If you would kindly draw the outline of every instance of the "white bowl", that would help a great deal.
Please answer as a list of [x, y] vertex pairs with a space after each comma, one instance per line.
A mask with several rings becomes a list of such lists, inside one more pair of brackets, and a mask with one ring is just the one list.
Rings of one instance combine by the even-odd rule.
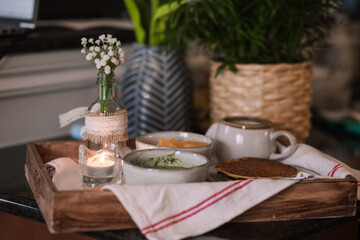
[[[213, 139], [209, 137], [199, 134], [190, 132], [174, 131], [166, 131], [162, 132], [158, 132], [148, 133], [137, 137], [135, 141], [137, 150], [148, 149], [155, 149], [153, 148], [162, 149], [175, 149], [180, 151], [184, 151], [202, 154], [209, 159], [211, 156], [213, 143]], [[207, 145], [198, 147], [188, 147], [176, 148], [157, 146], [158, 142], [161, 137], [167, 140], [174, 138], [179, 141], [192, 141], [203, 142]]]
[[[132, 152], [126, 155], [124, 159], [123, 170], [124, 179], [126, 184], [169, 184], [178, 183], [201, 182], [206, 180], [208, 173], [209, 165], [209, 161], [207, 158], [200, 154], [182, 151], [178, 151], [170, 149], [146, 149]], [[170, 155], [168, 154], [174, 154], [174, 157], [178, 160], [170, 161], [160, 161], [158, 157]], [[153, 158], [153, 161], [148, 159]], [[180, 168], [177, 166], [183, 166]], [[161, 168], [157, 167], [161, 166]]]

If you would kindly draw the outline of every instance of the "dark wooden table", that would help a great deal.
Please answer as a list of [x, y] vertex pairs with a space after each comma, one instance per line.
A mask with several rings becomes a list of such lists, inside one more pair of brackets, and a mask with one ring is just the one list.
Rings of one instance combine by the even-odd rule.
[[[24, 175], [24, 170], [26, 151], [26, 144], [22, 145], [0, 149], [0, 239], [111, 239], [145, 239], [143, 235], [136, 229], [105, 231], [88, 232], [75, 234], [50, 234], [47, 229], [40, 211], [28, 185]], [[253, 223], [228, 223], [199, 237], [189, 238], [192, 239], [328, 239], [358, 239], [358, 216], [341, 218], [311, 219], [306, 220], [286, 221], [257, 222]], [[339, 159], [354, 168], [360, 169], [360, 141], [357, 137], [332, 134], [328, 134], [321, 130], [313, 129], [308, 143], [313, 146]]]

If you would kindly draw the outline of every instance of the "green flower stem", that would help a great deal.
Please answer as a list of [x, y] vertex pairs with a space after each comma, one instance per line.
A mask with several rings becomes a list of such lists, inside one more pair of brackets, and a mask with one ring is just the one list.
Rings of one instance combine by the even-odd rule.
[[[107, 74], [100, 72], [98, 74], [99, 98], [100, 98], [100, 112], [105, 115], [108, 111], [108, 104], [111, 99], [112, 99], [112, 90], [114, 82], [114, 77], [113, 73]], [[101, 143], [97, 143], [95, 147], [96, 150], [99, 150], [107, 146]]]
[[112, 98], [112, 88], [114, 83], [113, 80], [113, 75], [112, 73], [108, 74], [103, 73], [99, 73], [99, 85], [100, 95], [99, 93], [100, 99], [100, 112], [102, 113], [106, 113], [108, 109], [107, 108], [109, 102]]
[[100, 86], [101, 90], [101, 97], [100, 101], [101, 105], [101, 113], [106, 113], [107, 109], [107, 107], [109, 100], [111, 97], [111, 85], [110, 87], [108, 83], [104, 83]]

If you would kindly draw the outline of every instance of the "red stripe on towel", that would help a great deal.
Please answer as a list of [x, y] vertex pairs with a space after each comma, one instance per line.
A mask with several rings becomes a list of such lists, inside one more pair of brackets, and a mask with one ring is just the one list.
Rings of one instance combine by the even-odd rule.
[[331, 177], [333, 177], [336, 171], [343, 167], [341, 164], [339, 167], [335, 169], [331, 175]]
[[341, 164], [337, 164], [329, 173], [328, 176], [333, 177], [334, 175], [337, 170], [343, 167]]
[[212, 195], [206, 199], [204, 200], [192, 207], [179, 213], [166, 218], [160, 221], [146, 227], [140, 230], [142, 231], [146, 230], [150, 228], [153, 228], [158, 225], [166, 221], [180, 216], [200, 206], [218, 195], [222, 193], [230, 188], [243, 182], [245, 180], [239, 180], [241, 181], [236, 181], [236, 182], [226, 187]]
[[192, 213], [177, 220], [172, 221], [165, 225], [156, 229], [157, 228], [155, 228], [144, 233], [142, 234], [146, 235], [150, 233], [159, 231], [179, 222], [183, 221], [189, 218], [206, 209], [224, 198], [233, 193], [241, 189], [256, 179], [251, 179], [253, 180], [247, 180], [244, 184], [239, 186], [223, 195], [216, 199], [199, 209]]
[[342, 165], [338, 164], [334, 166], [331, 171], [326, 175], [331, 176], [332, 176], [333, 172], [337, 170], [339, 167], [340, 166]]
[[56, 169], [52, 166], [47, 166], [46, 168], [48, 172], [53, 171]]
[[79, 164], [79, 161], [78, 160], [74, 158], [69, 158], [72, 160], [76, 163]]
[[327, 175], [328, 176], [330, 176], [333, 171], [339, 164], [338, 164], [336, 165], [335, 165]]

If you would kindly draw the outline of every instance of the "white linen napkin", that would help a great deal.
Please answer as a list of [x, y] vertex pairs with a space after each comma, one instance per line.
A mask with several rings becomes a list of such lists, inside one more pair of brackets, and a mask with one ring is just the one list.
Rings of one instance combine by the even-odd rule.
[[286, 188], [297, 182], [296, 180], [248, 179], [250, 180], [244, 180], [223, 182], [176, 184], [150, 185], [112, 185], [104, 186], [103, 189], [108, 189], [112, 191], [120, 201], [137, 225], [140, 230], [148, 239], [157, 240], [168, 240], [181, 239], [187, 237], [199, 235], [209, 231], [229, 221], [252, 207], [274, 195]]
[[[281, 161], [284, 164], [296, 166], [311, 170], [312, 171], [318, 173], [320, 178], [344, 178], [349, 175], [351, 175], [359, 181], [360, 179], [360, 171], [355, 169], [351, 168], [344, 163], [306, 144], [298, 144], [297, 150], [289, 157]], [[360, 194], [358, 190], [358, 199], [360, 199]]]
[[81, 182], [81, 177], [79, 169], [79, 165], [78, 160], [72, 158], [63, 157], [57, 158], [51, 161], [46, 164], [48, 172], [54, 184], [59, 191], [65, 191], [78, 190], [82, 189]]

